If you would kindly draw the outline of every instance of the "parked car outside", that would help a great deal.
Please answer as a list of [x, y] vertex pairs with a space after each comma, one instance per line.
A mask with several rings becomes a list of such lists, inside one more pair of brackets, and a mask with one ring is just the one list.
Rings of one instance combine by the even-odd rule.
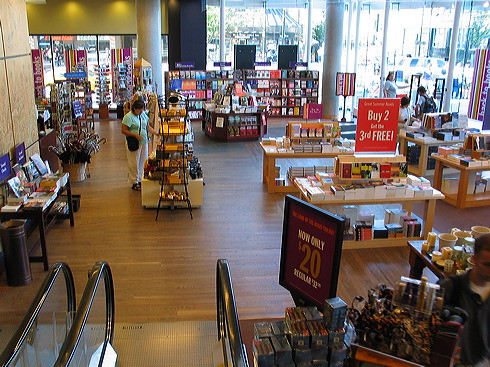
[[401, 72], [403, 73], [401, 77], [397, 75], [397, 80], [402, 81], [402, 80], [409, 81], [411, 75], [417, 74], [421, 74], [423, 79], [429, 80], [433, 80], [437, 78], [445, 77], [447, 73], [447, 62], [440, 58], [425, 58], [411, 57], [407, 57], [402, 59], [396, 64], [395, 68], [397, 72]]

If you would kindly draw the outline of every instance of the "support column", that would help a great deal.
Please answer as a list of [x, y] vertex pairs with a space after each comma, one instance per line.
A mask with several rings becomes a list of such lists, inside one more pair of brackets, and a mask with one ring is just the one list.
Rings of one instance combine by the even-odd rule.
[[[225, 20], [225, 0], [220, 0], [220, 20], [219, 24], [220, 30], [219, 38], [220, 52], [220, 62], [225, 62], [225, 50], [226, 46], [225, 41], [225, 25], [226, 27]], [[221, 67], [221, 71], [225, 68]]]
[[344, 1], [342, 0], [334, 3], [329, 1], [326, 5], [325, 43], [324, 43], [322, 93], [323, 114], [325, 118], [330, 118], [337, 119], [339, 112], [339, 97], [335, 95], [336, 77], [336, 73], [341, 71], [341, 63], [343, 35]]
[[307, 56], [306, 61], [310, 67], [311, 61], [311, 50], [312, 30], [312, 1], [314, 0], [308, 0], [308, 10], [307, 31], [307, 37], [306, 50], [306, 54]]
[[380, 78], [379, 97], [383, 99], [383, 87], [386, 76], [387, 75], [386, 70], [386, 66], [387, 44], [389, 19], [390, 7], [391, 5], [390, 0], [385, 0], [384, 23], [383, 35], [382, 54], [380, 73]]
[[444, 92], [444, 96], [443, 109], [444, 112], [451, 112], [450, 109], [452, 93], [452, 89], [454, 70], [455, 62], [456, 60], [457, 42], [459, 30], [461, 12], [462, 12], [462, 1], [456, 1], [455, 8], [451, 38], [449, 60], [448, 65], [448, 69], [446, 81], [446, 88]]
[[346, 49], [345, 68], [345, 72], [349, 72], [350, 68], [349, 67], [350, 54], [351, 44], [351, 37], [352, 21], [353, 11], [352, 6], [354, 2], [355, 1], [350, 1], [348, 4], [348, 27], [347, 34]]
[[137, 39], [138, 49], [138, 57], [143, 58], [152, 65], [152, 71], [153, 81], [157, 86], [157, 93], [161, 95], [163, 90], [162, 65], [162, 54], [161, 23], [162, 19], [161, 14], [161, 4], [160, 0], [136, 0]]
[[[356, 1], [356, 30], [355, 35], [354, 56], [354, 60], [353, 73], [357, 73], [358, 60], [359, 44], [360, 23], [361, 11], [362, 8], [360, 0]], [[353, 96], [352, 99], [352, 112], [357, 106], [357, 96]], [[356, 80], [358, 80], [357, 75], [356, 76]]]

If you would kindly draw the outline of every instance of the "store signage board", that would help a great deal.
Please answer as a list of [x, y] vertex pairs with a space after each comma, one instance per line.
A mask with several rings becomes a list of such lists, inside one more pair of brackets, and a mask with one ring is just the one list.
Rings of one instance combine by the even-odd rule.
[[83, 115], [83, 110], [82, 106], [81, 101], [77, 100], [72, 102], [73, 111], [75, 118], [81, 118]]
[[323, 117], [323, 108], [322, 104], [305, 103], [304, 108], [303, 119], [322, 119]]
[[356, 134], [355, 153], [394, 153], [396, 150], [397, 141], [398, 119], [400, 99], [359, 99], [358, 110], [358, 118]]
[[31, 49], [31, 56], [33, 69], [34, 85], [35, 99], [44, 99], [45, 97], [44, 79], [43, 62], [42, 51], [39, 49]]
[[291, 67], [308, 67], [308, 63], [306, 62], [290, 62], [289, 65]]
[[269, 67], [271, 66], [271, 62], [254, 62], [254, 66], [259, 67]]
[[488, 77], [490, 74], [490, 50], [482, 49], [476, 49], [475, 54], [474, 69], [471, 87], [471, 91], [469, 95], [468, 116], [469, 118], [483, 121], [485, 113], [487, 97], [490, 92], [490, 78]]
[[356, 73], [337, 73], [336, 78], [336, 96], [355, 96], [355, 85]]
[[6, 153], [6, 154], [0, 157], [0, 181], [2, 181], [6, 179], [10, 176], [11, 172], [11, 168], [10, 159], [9, 153]]
[[16, 162], [21, 165], [25, 164], [26, 163], [25, 146], [24, 142], [21, 143], [15, 147]]
[[85, 72], [74, 72], [72, 73], [64, 73], [64, 77], [67, 79], [81, 79], [86, 77], [87, 75], [87, 73]]
[[231, 67], [231, 62], [214, 62], [214, 67]]
[[175, 67], [178, 68], [193, 68], [195, 67], [195, 63], [193, 62], [177, 62], [176, 64], [175, 62]]
[[490, 93], [487, 93], [486, 106], [485, 112], [484, 114], [482, 130], [490, 130]]
[[307, 305], [314, 305], [323, 309], [325, 300], [336, 296], [337, 285], [342, 248], [344, 219], [287, 194], [285, 202], [279, 283], [291, 292], [293, 297], [303, 302]]

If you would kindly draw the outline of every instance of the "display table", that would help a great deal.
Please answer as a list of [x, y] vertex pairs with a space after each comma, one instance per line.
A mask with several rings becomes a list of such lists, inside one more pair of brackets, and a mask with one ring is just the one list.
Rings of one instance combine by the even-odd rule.
[[265, 112], [249, 113], [219, 113], [208, 111], [206, 109], [202, 129], [206, 135], [215, 140], [230, 141], [238, 141], [257, 140], [267, 133], [267, 120]]
[[295, 186], [291, 183], [285, 186], [275, 186], [275, 171], [276, 159], [283, 159], [292, 158], [303, 159], [334, 158], [340, 155], [352, 155], [353, 151], [347, 152], [325, 153], [295, 153], [291, 150], [284, 153], [278, 153], [275, 145], [264, 145], [261, 141], [260, 145], [263, 151], [263, 183], [265, 183], [269, 193], [282, 192], [297, 192]]
[[[160, 182], [156, 180], [151, 180], [143, 179], [141, 183], [141, 195], [142, 205], [146, 208], [157, 208], [158, 204], [161, 187]], [[203, 179], [189, 180], [187, 186], [190, 201], [193, 208], [200, 207], [203, 202]], [[173, 203], [177, 207], [187, 208], [187, 201]], [[161, 207], [165, 207], [170, 205], [168, 201], [162, 201]], [[178, 190], [183, 191], [184, 189], [183, 185], [175, 185], [176, 188], [182, 187]]]
[[416, 139], [404, 136], [399, 135], [400, 144], [399, 149], [400, 154], [407, 156], [408, 147], [408, 143], [413, 143], [420, 146], [420, 154], [419, 161], [418, 165], [408, 165], [408, 172], [414, 175], [424, 177], [427, 173], [427, 161], [429, 157], [429, 147], [440, 146], [448, 146], [464, 142], [464, 140], [459, 140], [445, 141], [439, 140], [427, 142], [421, 139]]
[[490, 192], [487, 192], [475, 194], [467, 194], [467, 190], [469, 181], [470, 174], [473, 172], [490, 171], [490, 166], [467, 167], [438, 155], [431, 155], [436, 161], [433, 186], [436, 190], [441, 190], [443, 173], [444, 166], [450, 167], [459, 171], [459, 182], [457, 194], [442, 193], [445, 195], [445, 201], [459, 209], [464, 209], [470, 207], [486, 206], [490, 204]]
[[[42, 262], [44, 270], [47, 271], [49, 267], [47, 248], [46, 234], [49, 229], [56, 219], [70, 219], [70, 226], [74, 227], [73, 205], [70, 181], [68, 178], [66, 185], [60, 188], [55, 199], [48, 207], [43, 210], [41, 209], [30, 209], [26, 210], [22, 209], [16, 212], [0, 212], [0, 222], [16, 219], [31, 220], [33, 224], [33, 228], [37, 227], [39, 231], [39, 238], [29, 250], [29, 254], [33, 253], [40, 244], [41, 248], [41, 256], [29, 256], [29, 260], [32, 262]], [[68, 204], [68, 213], [66, 214], [53, 213], [52, 210], [54, 204], [59, 198], [64, 191], [66, 191]], [[33, 231], [27, 231], [28, 236]]]
[[435, 190], [433, 195], [429, 197], [400, 197], [377, 199], [357, 199], [353, 200], [337, 199], [318, 201], [314, 201], [310, 200], [305, 190], [300, 186], [296, 185], [300, 193], [301, 199], [309, 203], [317, 206], [324, 205], [330, 205], [334, 206], [341, 205], [373, 205], [396, 204], [401, 204], [403, 209], [411, 216], [412, 214], [412, 204], [415, 202], [424, 202], [424, 214], [422, 220], [423, 227], [420, 237], [408, 238], [406, 237], [382, 239], [375, 239], [368, 241], [358, 241], [344, 240], [342, 249], [360, 249], [386, 247], [394, 247], [405, 246], [407, 240], [420, 240], [427, 237], [427, 233], [432, 231], [434, 220], [436, 201], [445, 197], [439, 191]]
[[410, 268], [409, 278], [420, 279], [422, 275], [424, 268], [427, 267], [434, 274], [440, 279], [453, 274], [449, 274], [432, 262], [431, 258], [426, 253], [422, 253], [422, 245], [423, 241], [408, 241], [408, 245], [410, 250], [409, 260]]

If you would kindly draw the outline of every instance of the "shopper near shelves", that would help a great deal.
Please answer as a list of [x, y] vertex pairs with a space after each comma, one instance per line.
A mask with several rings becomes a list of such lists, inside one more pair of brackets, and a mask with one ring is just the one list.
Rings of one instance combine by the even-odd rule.
[[420, 120], [414, 117], [414, 112], [411, 106], [410, 105], [410, 100], [408, 97], [404, 96], [403, 98], [402, 96], [400, 103], [399, 118], [398, 120], [399, 124], [399, 128], [409, 126], [415, 125], [414, 121], [415, 122], [420, 122]]
[[138, 99], [133, 102], [131, 107], [131, 111], [126, 114], [122, 121], [121, 130], [125, 137], [129, 136], [134, 137], [138, 140], [138, 148], [132, 152], [129, 148], [127, 140], [125, 138], [126, 151], [128, 166], [128, 179], [132, 186], [132, 190], [141, 190], [141, 183], [145, 161], [148, 157], [148, 131], [156, 135], [159, 133], [148, 124], [148, 115], [144, 112], [145, 104], [142, 100]]
[[396, 98], [398, 89], [407, 88], [407, 86], [399, 87], [397, 85], [395, 81], [394, 80], [394, 74], [393, 72], [389, 72], [387, 77], [386, 78], [383, 88], [383, 92], [384, 98]]
[[440, 283], [441, 287], [445, 289], [445, 303], [452, 306], [459, 307], [467, 312], [468, 318], [465, 323], [461, 340], [461, 362], [466, 366], [490, 366], [490, 248], [490, 234], [486, 234], [476, 239], [474, 251], [474, 267], [470, 271], [443, 279]]

